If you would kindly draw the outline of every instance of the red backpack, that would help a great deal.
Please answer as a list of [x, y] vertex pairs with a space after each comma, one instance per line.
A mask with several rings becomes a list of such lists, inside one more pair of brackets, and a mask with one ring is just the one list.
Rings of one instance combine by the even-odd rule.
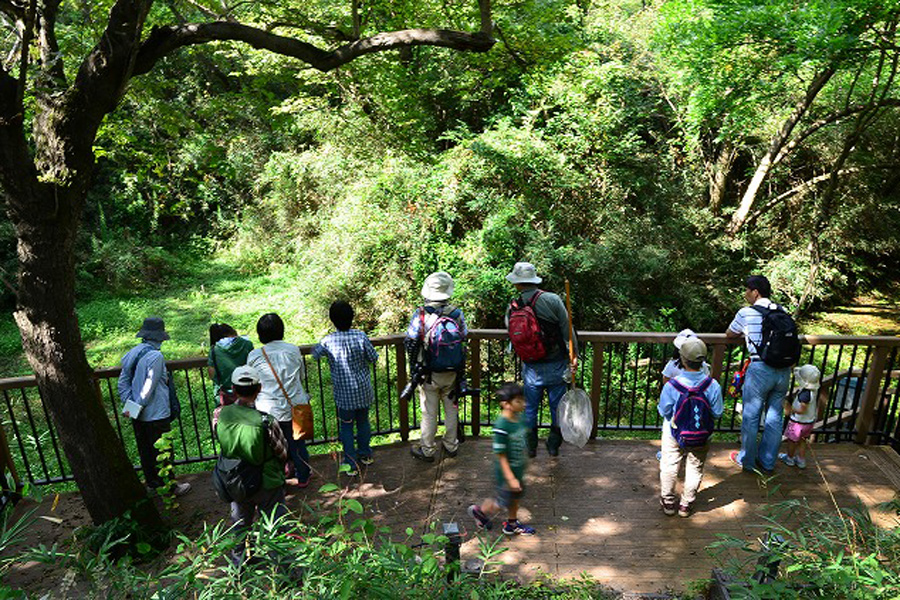
[[522, 361], [528, 363], [540, 360], [547, 356], [547, 347], [541, 327], [534, 310], [534, 305], [538, 298], [543, 292], [539, 290], [534, 294], [530, 302], [526, 303], [519, 297], [511, 302], [508, 324], [508, 335], [516, 353]]

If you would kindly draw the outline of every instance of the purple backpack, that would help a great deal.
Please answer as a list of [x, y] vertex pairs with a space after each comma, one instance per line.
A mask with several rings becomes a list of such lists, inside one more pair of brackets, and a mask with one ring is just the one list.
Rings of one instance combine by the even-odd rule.
[[706, 376], [697, 387], [686, 387], [674, 378], [668, 381], [681, 395], [675, 404], [671, 424], [672, 434], [680, 447], [699, 447], [705, 445], [711, 436], [715, 427], [715, 419], [705, 393], [712, 382], [712, 377]]

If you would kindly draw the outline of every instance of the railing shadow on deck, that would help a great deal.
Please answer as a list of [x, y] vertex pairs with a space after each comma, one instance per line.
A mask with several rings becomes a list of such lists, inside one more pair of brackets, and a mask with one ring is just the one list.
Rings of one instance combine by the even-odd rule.
[[[816, 441], [890, 444], [900, 450], [900, 337], [805, 336], [801, 363], [814, 363], [821, 372], [820, 402], [825, 408], [814, 430]], [[578, 332], [582, 351], [575, 383], [589, 393], [594, 409], [594, 437], [603, 432], [634, 432], [655, 435], [662, 425], [656, 406], [662, 382], [660, 372], [673, 353], [674, 333], [604, 332]], [[19, 485], [23, 479], [37, 485], [69, 481], [73, 478], [33, 376], [0, 380], [0, 420], [0, 460]], [[183, 412], [174, 427], [177, 464], [213, 461], [218, 451], [210, 420], [216, 403], [213, 387], [206, 373], [206, 357], [167, 361], [175, 375]], [[506, 330], [472, 330], [469, 335], [467, 376], [472, 387], [482, 388], [480, 396], [463, 399], [459, 418], [475, 437], [492, 422], [500, 411], [492, 395], [502, 382], [520, 379], [521, 363], [508, 351]], [[370, 413], [374, 441], [399, 438], [405, 442], [419, 426], [418, 401], [402, 402], [398, 396], [407, 382], [407, 367], [402, 334], [371, 339], [380, 356], [371, 369], [376, 398]], [[315, 446], [336, 442], [338, 426], [327, 362], [310, 359], [311, 344], [300, 347], [306, 364], [305, 386], [312, 398], [316, 424]], [[139, 464], [132, 429], [121, 415], [116, 386], [119, 367], [95, 370], [96, 387], [113, 425], [137, 469]], [[740, 340], [727, 339], [723, 334], [699, 334], [710, 348], [711, 375], [725, 388], [746, 356], [746, 349]], [[740, 429], [735, 398], [725, 397], [726, 408], [716, 427], [720, 433], [738, 433]], [[540, 412], [540, 427], [549, 427], [550, 416], [545, 401]]]

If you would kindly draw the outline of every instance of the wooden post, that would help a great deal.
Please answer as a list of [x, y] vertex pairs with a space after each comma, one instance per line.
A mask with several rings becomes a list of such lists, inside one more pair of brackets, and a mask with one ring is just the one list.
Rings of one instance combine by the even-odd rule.
[[715, 381], [720, 382], [725, 358], [725, 346], [721, 344], [716, 344], [713, 348], [712, 367], [711, 378]]
[[590, 439], [596, 439], [598, 430], [601, 382], [603, 374], [603, 359], [605, 344], [601, 342], [592, 342], [593, 350], [592, 379], [590, 395], [593, 417], [593, 421]]
[[[480, 339], [472, 339], [469, 345], [470, 353], [470, 369], [472, 384], [473, 388], [481, 389], [481, 372]], [[480, 392], [471, 397], [471, 421], [472, 436], [477, 438], [480, 434], [480, 424], [481, 416], [480, 412], [481, 396]]]
[[874, 350], [874, 355], [867, 374], [865, 386], [862, 397], [862, 401], [856, 424], [857, 432], [856, 443], [861, 444], [871, 443], [868, 436], [873, 427], [876, 414], [875, 408], [878, 403], [885, 365], [889, 352], [889, 348], [877, 345]]
[[400, 397], [402, 391], [405, 387], [407, 383], [406, 351], [402, 341], [395, 345], [397, 376], [397, 389], [399, 404], [398, 408], [399, 412], [400, 430], [401, 440], [405, 442], [408, 441], [410, 428], [409, 419], [409, 406], [408, 402]]

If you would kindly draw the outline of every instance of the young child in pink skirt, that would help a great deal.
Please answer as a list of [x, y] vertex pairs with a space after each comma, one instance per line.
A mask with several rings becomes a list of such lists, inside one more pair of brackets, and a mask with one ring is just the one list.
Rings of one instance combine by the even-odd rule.
[[794, 377], [799, 390], [795, 395], [791, 405], [788, 425], [785, 432], [788, 452], [779, 454], [780, 460], [790, 466], [795, 466], [801, 469], [806, 468], [805, 454], [807, 445], [806, 441], [810, 436], [818, 414], [817, 399], [820, 377], [820, 370], [813, 365], [807, 364], [794, 369]]

